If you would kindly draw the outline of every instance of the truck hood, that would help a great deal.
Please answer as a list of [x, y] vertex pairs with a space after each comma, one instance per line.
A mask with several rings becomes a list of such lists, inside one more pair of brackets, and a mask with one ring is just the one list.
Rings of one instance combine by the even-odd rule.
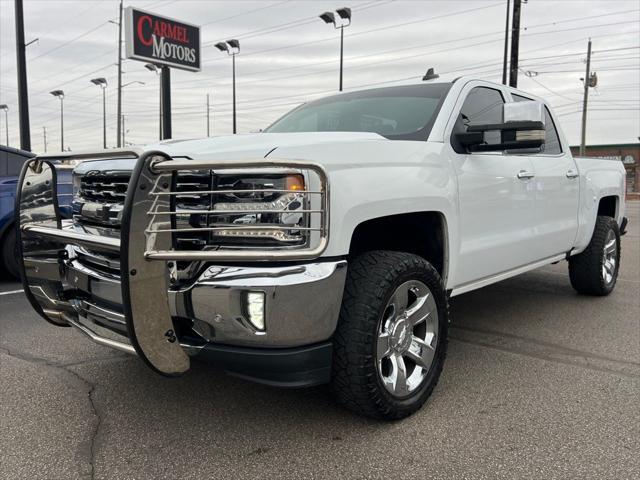
[[[263, 158], [280, 148], [300, 148], [312, 150], [314, 146], [329, 144], [339, 144], [343, 145], [364, 142], [390, 142], [385, 138], [375, 133], [361, 132], [302, 132], [298, 133], [265, 133], [243, 134], [188, 140], [170, 140], [144, 146], [144, 151], [161, 150], [173, 157], [188, 157], [195, 160], [204, 159], [250, 159]], [[85, 161], [76, 168], [76, 173], [85, 173], [92, 170], [133, 170], [136, 160], [107, 160]]]

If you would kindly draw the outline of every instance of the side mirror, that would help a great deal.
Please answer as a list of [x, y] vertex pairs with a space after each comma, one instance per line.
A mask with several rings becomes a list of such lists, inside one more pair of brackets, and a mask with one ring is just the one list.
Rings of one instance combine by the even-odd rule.
[[545, 139], [544, 106], [541, 102], [533, 101], [503, 103], [503, 123], [491, 124], [471, 124], [467, 126], [467, 132], [456, 133], [456, 138], [460, 145], [473, 152], [480, 152], [514, 150], [538, 150], [544, 145]]

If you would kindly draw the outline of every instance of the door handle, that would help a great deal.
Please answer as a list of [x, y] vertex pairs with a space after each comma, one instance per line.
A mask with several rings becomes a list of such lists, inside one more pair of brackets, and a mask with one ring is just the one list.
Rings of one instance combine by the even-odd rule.
[[566, 177], [570, 179], [571, 179], [575, 178], [579, 176], [579, 174], [576, 170], [572, 169], [571, 169], [566, 172]]
[[528, 179], [536, 177], [534, 176], [536, 175], [532, 172], [526, 171], [527, 170], [522, 170], [517, 174], [517, 178], [525, 180]]

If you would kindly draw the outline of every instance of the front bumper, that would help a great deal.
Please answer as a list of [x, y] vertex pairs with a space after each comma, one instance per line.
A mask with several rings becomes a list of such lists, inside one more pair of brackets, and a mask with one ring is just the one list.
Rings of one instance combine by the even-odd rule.
[[[150, 207], [148, 198], [138, 193], [128, 194], [120, 240], [76, 230], [72, 224], [61, 219], [55, 193], [55, 172], [47, 161], [36, 159], [26, 164], [20, 183], [18, 206], [25, 291], [35, 309], [48, 321], [61, 326], [73, 325], [98, 343], [138, 355], [155, 371], [168, 375], [180, 374], [189, 368], [191, 356], [209, 359], [231, 373], [272, 384], [298, 386], [316, 384], [329, 380], [331, 352], [330, 338], [336, 327], [346, 275], [346, 262], [309, 260], [304, 262], [268, 264], [245, 262], [241, 265], [210, 262], [200, 257], [190, 264], [191, 275], [175, 278], [177, 261], [171, 259], [171, 245], [153, 237], [153, 244], [164, 251], [162, 260], [149, 258], [144, 249], [150, 244], [148, 230], [140, 228]], [[248, 292], [263, 294], [264, 328], [258, 328], [251, 320], [247, 304]], [[150, 159], [142, 155], [132, 181], [132, 190], [153, 181], [146, 172]], [[182, 254], [179, 258], [184, 266], [185, 252], [175, 252]]]

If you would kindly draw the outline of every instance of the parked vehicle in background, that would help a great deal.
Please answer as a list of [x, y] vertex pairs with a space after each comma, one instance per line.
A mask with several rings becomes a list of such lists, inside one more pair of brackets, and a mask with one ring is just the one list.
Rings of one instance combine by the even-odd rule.
[[[448, 299], [547, 264], [568, 260], [571, 283], [580, 294], [607, 295], [614, 289], [620, 262], [620, 235], [625, 231], [624, 172], [621, 162], [573, 157], [551, 109], [543, 100], [511, 88], [473, 78], [373, 89], [340, 94], [306, 104], [290, 112], [262, 133], [160, 143], [144, 149], [42, 157], [30, 161], [21, 178], [20, 217], [26, 293], [35, 309], [51, 324], [76, 327], [99, 343], [139, 355], [153, 370], [165, 375], [179, 375], [190, 368], [190, 357], [208, 358], [232, 374], [273, 385], [300, 387], [331, 382], [337, 399], [356, 412], [382, 419], [400, 419], [418, 410], [434, 389], [444, 365], [449, 321]], [[52, 159], [85, 159], [74, 171], [74, 220], [60, 221], [51, 189]]]
[[[14, 277], [19, 277], [19, 260], [16, 248], [16, 234], [14, 226], [14, 212], [16, 200], [16, 190], [19, 176], [24, 164], [28, 159], [32, 158], [36, 155], [26, 151], [0, 145], [0, 271], [5, 272]], [[61, 213], [64, 218], [70, 218], [70, 207], [72, 190], [71, 186], [72, 166], [65, 166], [57, 164], [58, 173]]]

